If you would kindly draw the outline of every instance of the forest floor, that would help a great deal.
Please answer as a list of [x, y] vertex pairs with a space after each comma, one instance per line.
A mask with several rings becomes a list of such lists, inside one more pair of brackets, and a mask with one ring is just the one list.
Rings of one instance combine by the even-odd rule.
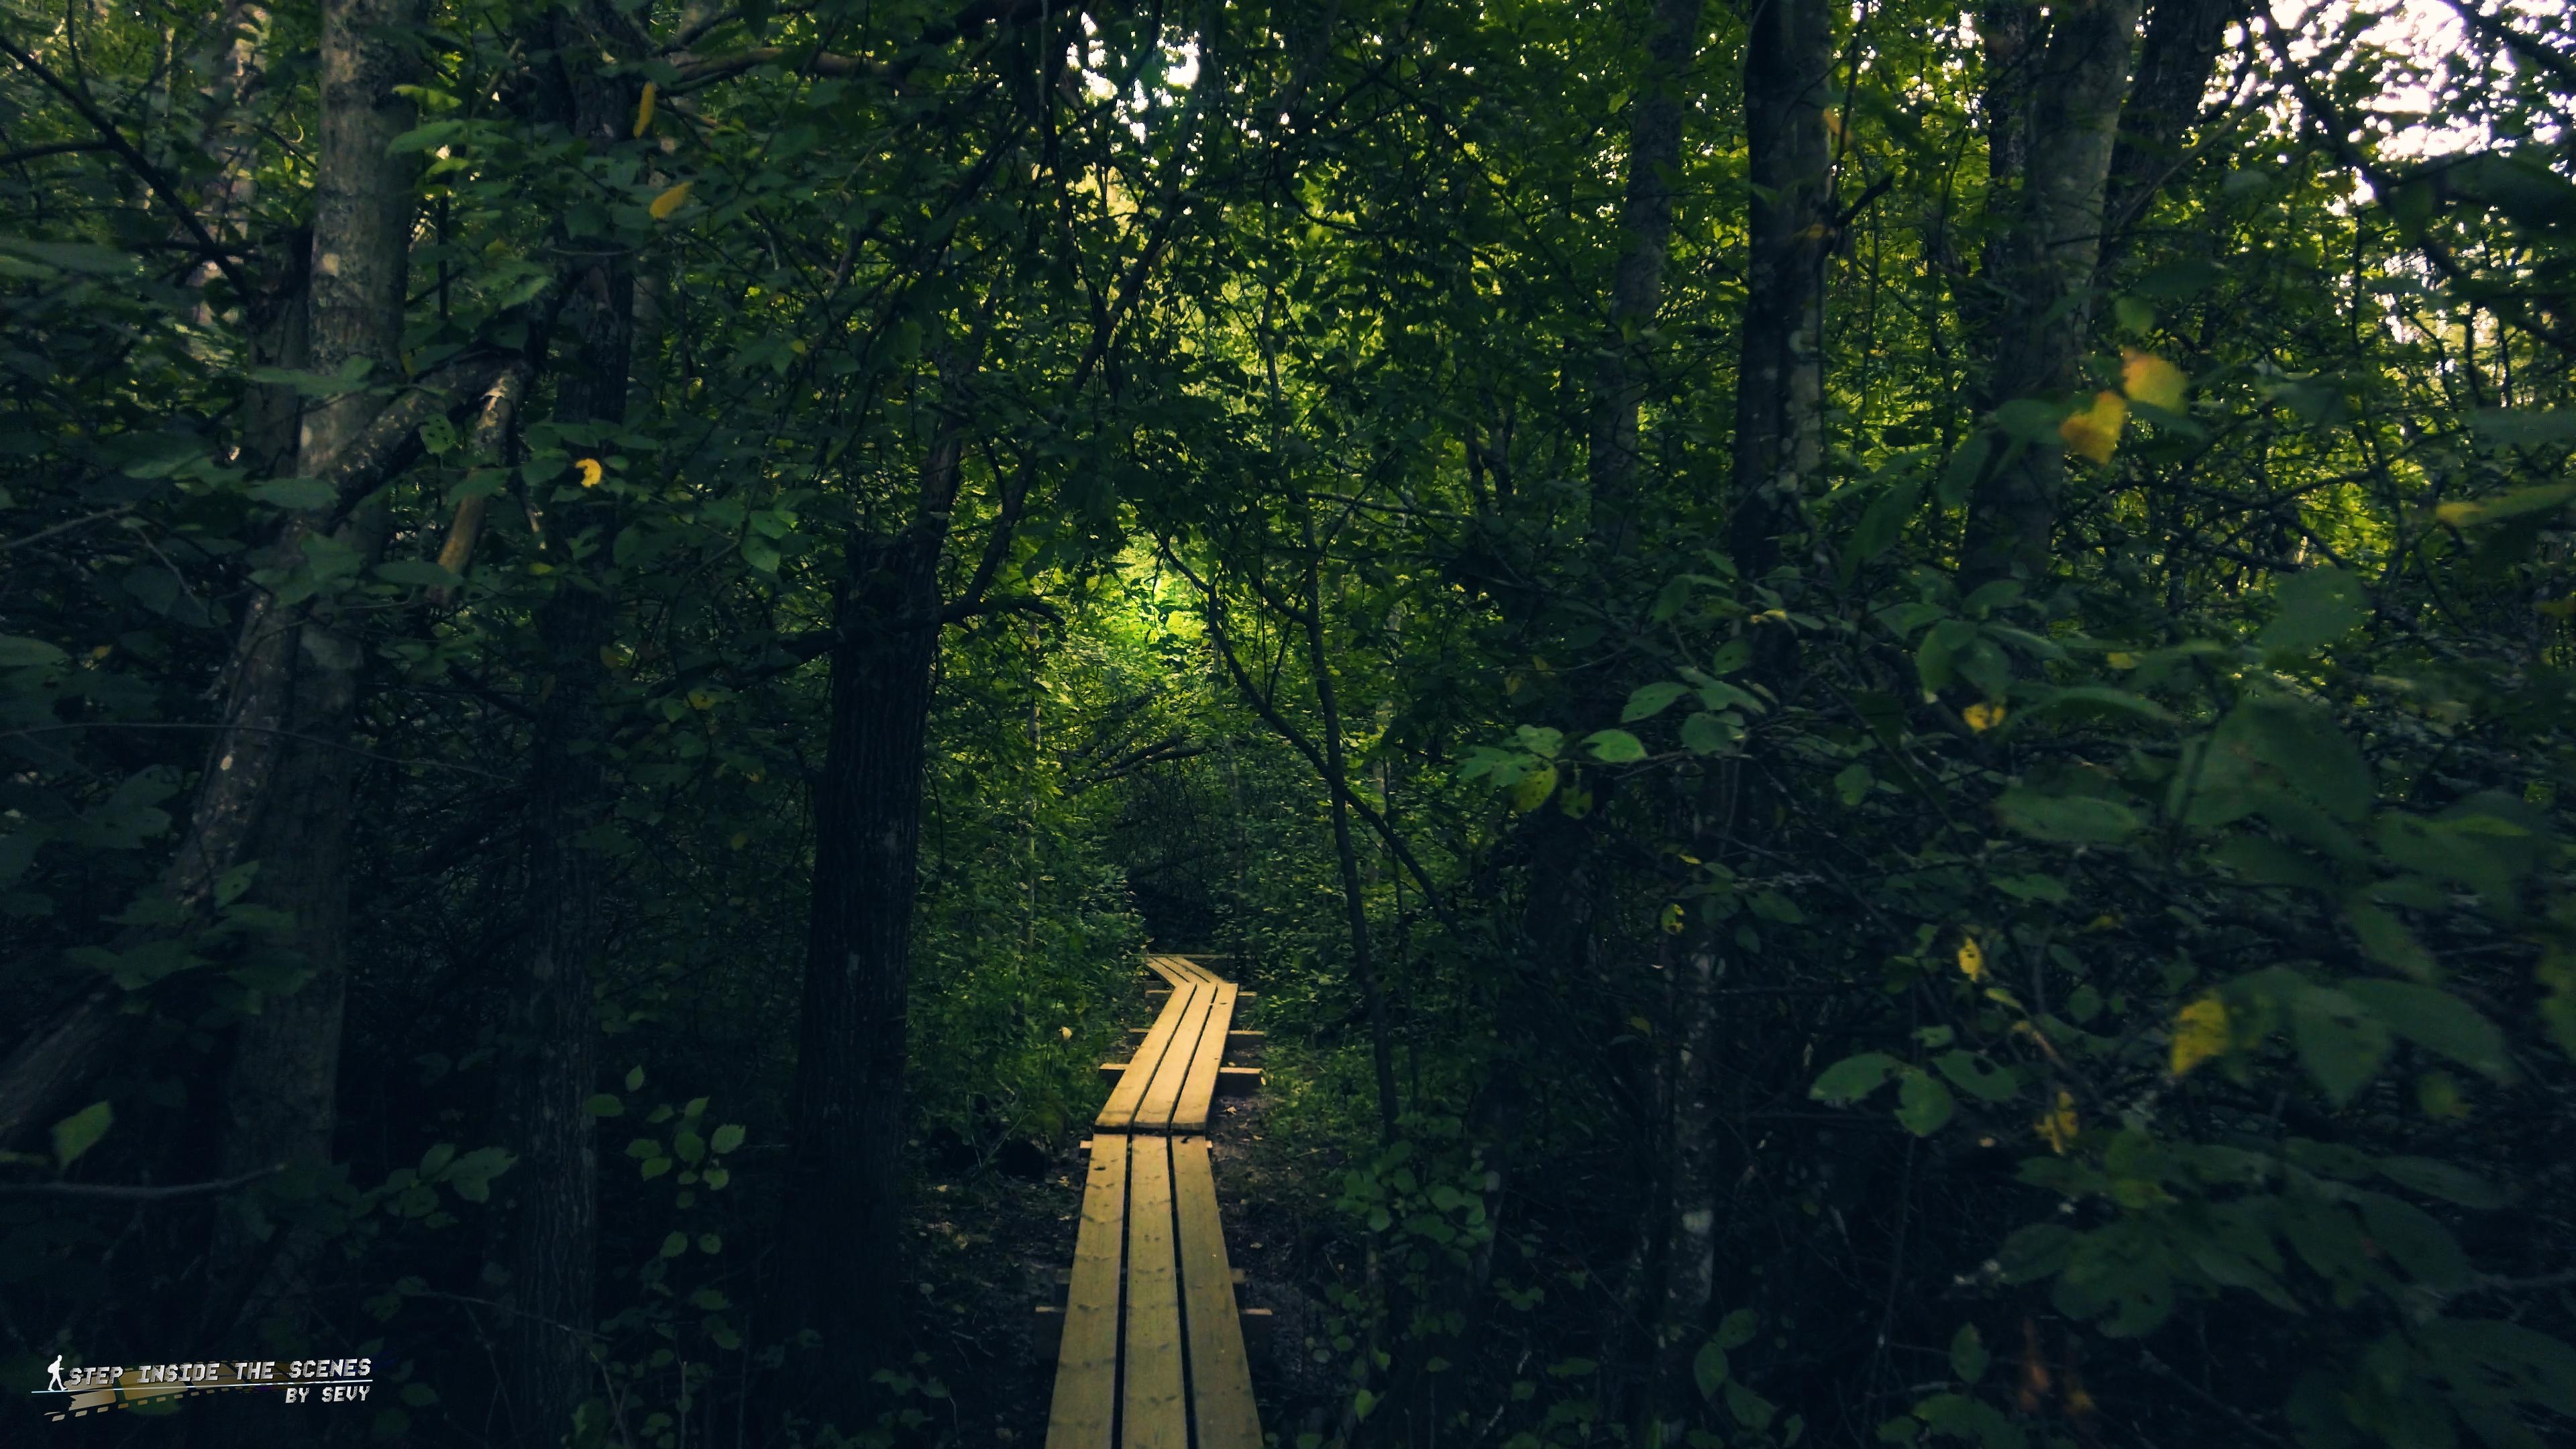
[[[1071, 1150], [1021, 1163], [1017, 1174], [990, 1165], [927, 1180], [917, 1200], [915, 1253], [922, 1301], [916, 1307], [916, 1339], [929, 1361], [923, 1368], [946, 1384], [949, 1400], [918, 1400], [924, 1412], [959, 1445], [1039, 1445], [1044, 1441], [1056, 1365], [1033, 1351], [1037, 1305], [1064, 1300], [1058, 1277], [1073, 1261], [1085, 1164]], [[1329, 1275], [1312, 1220], [1261, 1135], [1262, 1095], [1221, 1102], [1210, 1138], [1230, 1261], [1247, 1279], [1237, 1293], [1242, 1307], [1271, 1309], [1275, 1326], [1268, 1347], [1253, 1344], [1253, 1371], [1264, 1427], [1292, 1445], [1300, 1432], [1325, 1429], [1338, 1397], [1331, 1375], [1313, 1359], [1325, 1336], [1320, 1288]]]

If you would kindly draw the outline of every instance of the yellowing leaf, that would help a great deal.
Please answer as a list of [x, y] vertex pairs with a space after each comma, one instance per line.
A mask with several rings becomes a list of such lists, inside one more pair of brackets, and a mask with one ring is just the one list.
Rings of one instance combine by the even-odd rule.
[[642, 88], [633, 135], [640, 139], [649, 128], [655, 113], [657, 94], [657, 84], [648, 80]]
[[2035, 1123], [2037, 1130], [2055, 1153], [2062, 1155], [2078, 1133], [2079, 1121], [2074, 1099], [2070, 1092], [2062, 1090], [2057, 1093], [2054, 1107]]
[[1073, 1029], [1068, 1026], [1060, 1026], [1059, 1030], [1061, 1038], [1068, 1041], [1072, 1039], [1074, 1035]]
[[2122, 651], [2113, 651], [2106, 656], [2107, 662], [2114, 669], [2125, 671], [2135, 669], [2138, 664], [2138, 657], [2133, 653]]
[[574, 466], [579, 475], [580, 485], [586, 488], [597, 486], [605, 476], [602, 464], [594, 458], [582, 458], [574, 461]]
[[691, 690], [686, 698], [693, 709], [701, 711], [710, 710], [717, 701], [713, 694], [704, 690]]
[[1963, 717], [1972, 730], [1982, 734], [2003, 722], [2007, 713], [2005, 707], [1999, 704], [1981, 702], [1967, 706], [1963, 711]]
[[1541, 766], [1525, 775], [1513, 786], [1509, 797], [1513, 810], [1526, 814], [1545, 802], [1553, 792], [1557, 781], [1557, 772], [1552, 764]]
[[1981, 946], [1972, 935], [1962, 938], [1956, 958], [1959, 969], [1970, 981], [1983, 981], [1987, 975], [1984, 956]]
[[2124, 351], [2123, 387], [2129, 399], [2173, 412], [2181, 412], [2184, 407], [2187, 381], [2183, 373], [2172, 364], [2151, 354], [2131, 349]]
[[2071, 415], [2060, 424], [2059, 435], [2069, 448], [2096, 463], [2108, 463], [2115, 450], [2127, 414], [2127, 402], [2119, 394], [2105, 390], [2098, 393], [2090, 408]]
[[632, 648], [622, 643], [611, 643], [600, 647], [599, 656], [604, 666], [614, 670], [621, 670], [629, 666], [635, 658]]
[[1680, 934], [1683, 930], [1685, 925], [1683, 908], [1676, 902], [1666, 905], [1661, 915], [1661, 927], [1667, 934]]
[[2224, 1002], [2214, 995], [2200, 998], [2181, 1009], [2176, 1015], [2170, 1050], [2170, 1072], [2176, 1077], [2183, 1076], [2201, 1063], [2221, 1055], [2227, 1050], [2230, 1040], [2229, 1016]]
[[2436, 518], [2445, 525], [2460, 526], [2476, 520], [2482, 511], [2478, 504], [2467, 502], [2455, 501], [2439, 504], [2435, 510]]
[[649, 215], [656, 221], [666, 220], [684, 204], [694, 184], [690, 181], [683, 181], [662, 192], [648, 206]]

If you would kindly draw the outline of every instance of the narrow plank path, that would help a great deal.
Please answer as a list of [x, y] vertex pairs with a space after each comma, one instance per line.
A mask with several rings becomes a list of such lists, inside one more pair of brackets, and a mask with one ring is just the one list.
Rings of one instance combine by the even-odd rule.
[[1171, 985], [1169, 996], [1128, 1063], [1114, 1069], [1118, 1081], [1095, 1124], [1077, 1245], [1062, 1317], [1047, 1449], [1260, 1449], [1261, 1437], [1242, 1322], [1223, 1236], [1207, 1137], [1212, 1097], [1256, 1074], [1224, 1065], [1235, 1012], [1245, 995], [1197, 960], [1149, 953], [1144, 965]]

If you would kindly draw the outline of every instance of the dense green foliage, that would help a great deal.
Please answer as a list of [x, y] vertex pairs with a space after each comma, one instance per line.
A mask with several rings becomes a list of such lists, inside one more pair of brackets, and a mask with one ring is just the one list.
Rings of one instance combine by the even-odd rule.
[[[1137, 1012], [1141, 945], [1222, 951], [1261, 993], [1270, 1086], [1247, 1211], [1296, 1225], [1305, 1329], [1264, 1410], [1281, 1443], [2537, 1446], [2576, 1431], [2576, 595], [2567, 528], [2576, 440], [2576, 62], [2557, 6], [2510, 0], [2273, 21], [2225, 4], [1827, 8], [1812, 98], [1772, 110], [1777, 17], [1687, 3], [1147, 7], [435, 3], [381, 42], [406, 58], [400, 354], [317, 370], [303, 341], [329, 96], [317, 9], [169, 1], [62, 12], [11, 2], [0, 104], [0, 985], [25, 1026], [0, 1074], [0, 1365], [14, 1388], [67, 1348], [91, 1363], [373, 1347], [394, 1402], [299, 1433], [451, 1444], [973, 1439], [930, 1376], [989, 1373], [1005, 1351], [929, 1327], [960, 1259], [915, 1250], [922, 1191], [1069, 1149]], [[826, 1189], [816, 974], [836, 958], [816, 847], [918, 820], [918, 871], [867, 869], [898, 946], [847, 949], [894, 992], [907, 1231], [849, 1245], [902, 1300], [820, 1310], [799, 1296]], [[269, 730], [312, 757], [351, 760], [342, 945], [315, 945], [310, 862], [208, 844], [267, 628], [362, 682], [337, 725]], [[245, 1043], [265, 1012], [346, 983], [319, 1151], [233, 1178]], [[2079, 145], [2064, 37], [2108, 14], [2128, 109], [2064, 297], [2038, 196]], [[297, 456], [296, 419], [348, 402], [410, 423], [361, 485]], [[572, 1314], [579, 1383], [510, 1378], [511, 1320]], [[514, 1240], [561, 1221], [598, 1281], [513, 1282]], [[1744, 318], [1814, 309], [1786, 348], [1811, 390], [1752, 368]], [[2045, 566], [1984, 563], [2005, 504], [2042, 500]], [[903, 640], [928, 640], [920, 768], [902, 768]], [[1802, 125], [1828, 168], [1812, 214], [1772, 177]], [[1748, 465], [1747, 401], [1778, 395], [1794, 441]], [[596, 1137], [596, 1161], [545, 1155], [545, 1101]], [[2062, 331], [2076, 361], [2033, 386], [2012, 358]], [[1679, 117], [1676, 162], [1651, 162], [1656, 106]]]

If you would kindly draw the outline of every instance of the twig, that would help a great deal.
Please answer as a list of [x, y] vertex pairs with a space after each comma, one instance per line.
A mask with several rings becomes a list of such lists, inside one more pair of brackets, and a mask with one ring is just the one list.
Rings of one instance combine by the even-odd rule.
[[282, 1172], [285, 1165], [281, 1164], [219, 1181], [167, 1186], [143, 1186], [57, 1182], [0, 1184], [0, 1196], [33, 1197], [130, 1203], [162, 1201], [225, 1193]]

